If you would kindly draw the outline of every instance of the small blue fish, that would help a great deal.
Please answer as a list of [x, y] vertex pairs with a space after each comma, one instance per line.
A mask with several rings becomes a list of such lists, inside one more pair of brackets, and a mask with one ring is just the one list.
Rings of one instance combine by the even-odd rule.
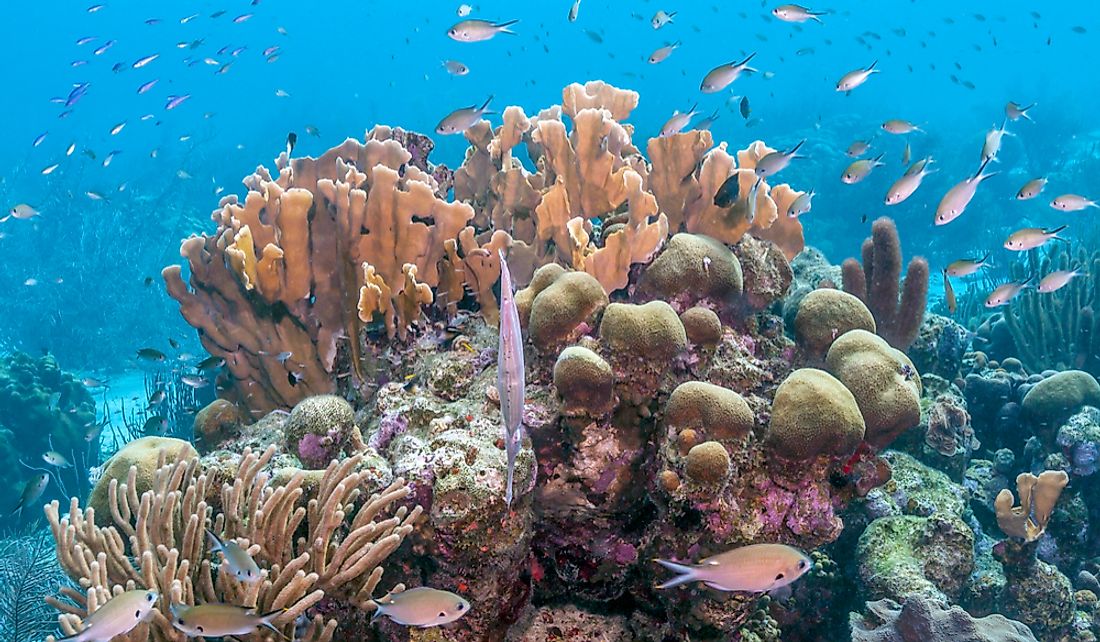
[[114, 40], [108, 40], [108, 41], [93, 51], [93, 55], [97, 56], [101, 55], [111, 48], [117, 42]]
[[40, 146], [42, 142], [47, 138], [48, 132], [44, 132], [39, 135], [33, 140], [32, 147], [36, 147]]
[[513, 483], [515, 460], [520, 447], [525, 395], [525, 374], [521, 327], [512, 289], [512, 279], [503, 252], [498, 250], [501, 266], [501, 293], [497, 385], [505, 433], [505, 443], [507, 458], [506, 503], [510, 506], [513, 496]]
[[159, 79], [155, 79], [142, 84], [137, 90], [137, 93], [140, 95], [145, 93], [152, 89], [157, 83]]
[[238, 24], [246, 21], [253, 17], [253, 14], [243, 14], [233, 18], [233, 22]]
[[89, 13], [95, 13], [105, 8], [106, 4], [94, 4], [96, 5], [89, 6], [86, 11]]
[[87, 37], [82, 37], [76, 40], [76, 46], [82, 46], [91, 42], [98, 38], [94, 36], [85, 36]]
[[139, 59], [132, 64], [132, 68], [137, 69], [145, 66], [157, 59], [159, 57], [159, 53], [156, 53], [143, 57]]
[[190, 94], [185, 94], [178, 96], [169, 96], [168, 100], [165, 106], [165, 110], [173, 110], [185, 101], [190, 98]]

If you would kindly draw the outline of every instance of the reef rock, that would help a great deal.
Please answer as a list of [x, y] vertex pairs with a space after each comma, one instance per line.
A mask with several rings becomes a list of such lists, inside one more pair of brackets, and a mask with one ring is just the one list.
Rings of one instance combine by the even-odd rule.
[[1039, 642], [1027, 626], [999, 615], [975, 618], [958, 606], [949, 606], [945, 603], [917, 594], [906, 598], [902, 604], [888, 598], [866, 603], [867, 615], [851, 614], [850, 619], [852, 642]]
[[860, 329], [874, 333], [876, 328], [874, 318], [864, 303], [855, 296], [837, 289], [819, 289], [810, 292], [802, 298], [793, 325], [797, 343], [808, 353], [817, 359], [822, 359], [828, 351], [834, 340], [851, 330]]
[[793, 371], [776, 390], [767, 440], [768, 447], [780, 457], [789, 460], [807, 460], [822, 454], [845, 456], [852, 454], [865, 434], [865, 423], [856, 399], [844, 384], [825, 371], [808, 368]]
[[296, 453], [305, 467], [313, 469], [324, 469], [331, 460], [346, 452], [354, 427], [354, 411], [351, 405], [343, 398], [333, 395], [316, 395], [302, 400], [293, 408], [285, 428], [285, 446], [288, 452]]
[[1022, 402], [1022, 407], [1027, 416], [1037, 423], [1049, 426], [1055, 426], [1084, 406], [1100, 406], [1100, 385], [1091, 374], [1078, 370], [1069, 370], [1055, 374], [1040, 381], [1029, 389]]

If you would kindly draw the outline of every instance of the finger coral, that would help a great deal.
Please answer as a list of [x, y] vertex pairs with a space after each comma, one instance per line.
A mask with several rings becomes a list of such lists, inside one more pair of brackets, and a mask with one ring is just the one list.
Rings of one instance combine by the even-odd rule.
[[[199, 469], [199, 459], [183, 455], [170, 460], [162, 452], [148, 490], [137, 495], [137, 468], [132, 466], [124, 482], [112, 478], [109, 488], [110, 525], [97, 527], [94, 508], [81, 508], [75, 497], [63, 518], [57, 501], [45, 507], [57, 548], [59, 563], [81, 590], [63, 588], [61, 596], [48, 601], [60, 611], [59, 622], [63, 634], [77, 634], [81, 621], [122, 590], [154, 589], [161, 595], [151, 618], [124, 637], [129, 642], [151, 640], [181, 642], [187, 637], [172, 626], [168, 615], [171, 604], [228, 603], [267, 612], [282, 610], [273, 623], [284, 631], [301, 618], [307, 632], [295, 639], [322, 642], [330, 641], [338, 623], [305, 613], [327, 595], [372, 611], [371, 597], [382, 577], [381, 563], [398, 547], [422, 512], [398, 507], [387, 520], [377, 518], [409, 493], [400, 479], [382, 492], [360, 501], [358, 456], [332, 463], [317, 484], [315, 497], [302, 505], [304, 474], [300, 470], [283, 486], [273, 488], [263, 470], [276, 451], [273, 446], [261, 455], [245, 450], [234, 481], [224, 483], [219, 495], [210, 476]], [[206, 528], [238, 543], [266, 570], [260, 582], [245, 585], [215, 566], [205, 535]], [[272, 639], [271, 633], [255, 633], [243, 638], [251, 640]], [[309, 536], [296, 539], [299, 529]], [[211, 506], [220, 503], [220, 513]]]

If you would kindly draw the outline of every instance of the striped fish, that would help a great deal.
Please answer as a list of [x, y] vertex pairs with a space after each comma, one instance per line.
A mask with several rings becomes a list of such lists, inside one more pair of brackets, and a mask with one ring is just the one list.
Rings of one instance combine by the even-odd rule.
[[497, 386], [504, 425], [507, 460], [506, 503], [510, 506], [513, 496], [513, 479], [516, 456], [519, 450], [522, 432], [523, 409], [525, 394], [525, 377], [521, 327], [513, 294], [512, 279], [503, 252], [498, 250], [501, 263], [501, 290]]

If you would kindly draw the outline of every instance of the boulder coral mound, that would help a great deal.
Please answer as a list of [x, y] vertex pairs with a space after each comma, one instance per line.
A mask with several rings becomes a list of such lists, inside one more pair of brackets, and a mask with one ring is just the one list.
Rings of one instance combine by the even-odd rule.
[[743, 293], [743, 275], [739, 260], [725, 244], [711, 237], [699, 234], [679, 233], [673, 236], [665, 249], [647, 268], [641, 286], [648, 292], [662, 296], [667, 299], [693, 303], [706, 299], [720, 302]]
[[920, 595], [914, 595], [906, 598], [902, 604], [889, 599], [884, 599], [866, 603], [868, 615], [851, 614], [850, 619], [852, 642], [1038, 642], [1028, 627], [1021, 623], [996, 614], [976, 619], [960, 607], [947, 605]]
[[531, 298], [528, 326], [529, 335], [533, 344], [542, 351], [547, 352], [576, 339], [579, 335], [586, 334], [594, 325], [599, 314], [608, 304], [608, 297], [600, 283], [590, 274], [583, 272], [568, 272], [545, 268], [540, 268], [528, 289], [531, 293], [517, 292], [517, 308], [521, 296]]
[[721, 321], [716, 313], [712, 309], [696, 306], [684, 311], [679, 317], [684, 326], [687, 337], [691, 343], [709, 349], [714, 348], [721, 340], [723, 329]]
[[582, 346], [571, 346], [560, 353], [553, 369], [553, 377], [554, 385], [564, 402], [563, 413], [570, 415], [582, 415], [601, 416], [611, 411], [615, 404], [614, 385], [614, 374], [610, 366], [600, 355]]
[[[89, 508], [94, 509], [97, 524], [102, 525], [110, 523], [111, 517], [109, 491], [112, 481], [127, 483], [135, 496], [140, 497], [147, 491], [152, 489], [154, 476], [160, 465], [158, 458], [163, 457], [169, 460], [186, 460], [198, 458], [199, 454], [189, 442], [179, 439], [151, 436], [137, 439], [128, 443], [113, 455], [107, 464], [101, 477], [93, 488], [88, 501]], [[133, 480], [129, 481], [129, 475], [133, 475]]]
[[882, 338], [865, 330], [852, 330], [837, 339], [829, 349], [826, 359], [827, 369], [850, 390], [858, 404], [866, 425], [866, 441], [874, 447], [883, 448], [903, 432], [920, 424], [921, 385], [919, 375], [912, 363], [904, 353], [892, 347]]
[[778, 388], [773, 402], [767, 444], [776, 455], [786, 460], [807, 460], [822, 455], [848, 456], [853, 453], [864, 436], [866, 428], [857, 400], [841, 381], [824, 371], [811, 368], [795, 370]]
[[599, 330], [600, 338], [607, 342], [613, 351], [620, 355], [638, 358], [648, 361], [667, 361], [676, 357], [687, 348], [687, 336], [683, 325], [673, 308], [665, 301], [652, 301], [642, 305], [623, 303], [611, 303], [606, 309]]
[[672, 391], [665, 408], [665, 422], [667, 426], [680, 430], [692, 429], [709, 439], [720, 440], [743, 440], [750, 434], [755, 422], [753, 412], [740, 394], [724, 387], [701, 381], [690, 381], [679, 385]]
[[345, 451], [355, 427], [353, 407], [344, 399], [334, 395], [318, 395], [304, 399], [294, 407], [284, 428], [286, 449], [290, 452], [296, 453], [305, 467], [315, 469], [324, 468], [332, 460]]
[[875, 320], [868, 308], [859, 298], [840, 290], [828, 288], [822, 288], [810, 292], [801, 299], [794, 321], [794, 333], [799, 346], [818, 359], [823, 358], [834, 340], [851, 330], [860, 329], [874, 333], [876, 329]]
[[1092, 375], [1080, 370], [1067, 370], [1053, 375], [1038, 382], [1027, 392], [1022, 401], [1023, 410], [1035, 421], [1047, 425], [1057, 425], [1084, 406], [1100, 406], [1100, 385]]

